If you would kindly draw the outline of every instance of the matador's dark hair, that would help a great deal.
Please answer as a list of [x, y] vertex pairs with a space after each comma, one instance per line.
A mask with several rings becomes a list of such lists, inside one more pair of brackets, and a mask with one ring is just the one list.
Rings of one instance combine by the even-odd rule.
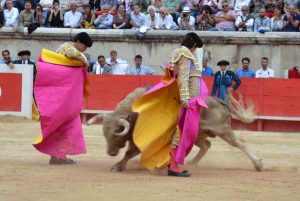
[[184, 46], [190, 49], [191, 48], [193, 48], [196, 44], [196, 47], [201, 48], [203, 45], [201, 38], [195, 33], [193, 32], [191, 32], [187, 34], [186, 35], [181, 44], [181, 46]]
[[93, 43], [93, 42], [89, 35], [85, 32], [80, 32], [82, 33], [77, 34], [74, 39], [74, 42], [77, 42], [78, 41], [83, 44], [87, 46], [87, 47], [91, 47]]

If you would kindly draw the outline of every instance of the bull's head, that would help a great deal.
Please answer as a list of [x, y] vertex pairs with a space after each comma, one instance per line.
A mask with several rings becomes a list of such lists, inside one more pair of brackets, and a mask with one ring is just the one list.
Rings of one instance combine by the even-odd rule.
[[130, 123], [125, 119], [121, 118], [113, 113], [109, 113], [111, 114], [104, 114], [106, 115], [100, 114], [98, 115], [89, 120], [87, 123], [89, 125], [93, 123], [98, 120], [103, 120], [103, 131], [105, 138], [107, 142], [107, 153], [111, 156], [115, 156], [118, 154], [119, 150], [125, 146], [127, 139], [127, 135], [130, 129]]

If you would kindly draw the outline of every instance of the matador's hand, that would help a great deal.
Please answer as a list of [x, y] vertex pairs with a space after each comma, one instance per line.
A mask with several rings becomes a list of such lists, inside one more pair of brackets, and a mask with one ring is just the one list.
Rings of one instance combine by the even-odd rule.
[[188, 102], [190, 100], [183, 100], [181, 105], [182, 105], [183, 108], [188, 108], [189, 107]]

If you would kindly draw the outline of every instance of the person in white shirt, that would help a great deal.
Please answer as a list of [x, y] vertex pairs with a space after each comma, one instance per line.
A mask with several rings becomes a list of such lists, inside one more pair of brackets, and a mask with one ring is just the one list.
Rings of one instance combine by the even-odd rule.
[[14, 29], [16, 29], [18, 25], [19, 21], [19, 12], [17, 8], [13, 7], [13, 1], [11, 0], [7, 0], [6, 3], [6, 5], [7, 9], [5, 9], [3, 14], [4, 14], [5, 23], [4, 26], [7, 27], [14, 27]]
[[178, 28], [176, 24], [173, 20], [173, 17], [169, 14], [168, 10], [164, 7], [161, 7], [159, 13], [160, 13], [157, 21], [156, 28], [156, 29], [161, 30], [174, 30]]
[[178, 26], [179, 30], [195, 30], [195, 19], [194, 17], [190, 15], [190, 8], [188, 7], [184, 7], [182, 11], [182, 16], [178, 18]]
[[261, 62], [261, 68], [256, 71], [256, 76], [254, 77], [259, 78], [273, 78], [274, 76], [274, 71], [270, 68], [268, 66], [268, 58], [266, 57], [262, 57]]
[[144, 24], [145, 26], [150, 28], [151, 29], [156, 29], [157, 20], [159, 16], [159, 14], [155, 12], [156, 8], [154, 6], [150, 5], [147, 10], [148, 13], [145, 18], [145, 24]]
[[241, 12], [243, 6], [249, 6], [251, 0], [236, 0], [234, 6], [234, 10], [236, 14], [236, 15], [240, 15], [242, 14], [242, 10]]
[[243, 6], [242, 9], [242, 14], [238, 16], [235, 22], [235, 26], [238, 27], [238, 31], [246, 31], [250, 32], [253, 31], [253, 27], [254, 21], [253, 17], [249, 14], [249, 6]]
[[112, 74], [117, 75], [125, 75], [129, 73], [129, 66], [127, 62], [127, 61], [117, 58], [117, 52], [114, 50], [113, 49], [110, 53], [110, 58], [106, 58], [106, 62], [112, 69]]
[[76, 11], [77, 9], [77, 4], [74, 2], [73, 1], [70, 5], [70, 11], [66, 12], [64, 15], [64, 27], [69, 28], [79, 28], [80, 26], [80, 22], [82, 15], [80, 12]]

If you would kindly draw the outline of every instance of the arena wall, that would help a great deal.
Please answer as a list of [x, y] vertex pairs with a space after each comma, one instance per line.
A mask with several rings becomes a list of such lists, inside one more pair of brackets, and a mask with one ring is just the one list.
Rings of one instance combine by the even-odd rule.
[[[234, 120], [233, 125], [235, 129], [246, 129], [263, 131], [298, 132], [300, 131], [300, 95], [298, 91], [300, 84], [297, 79], [276, 79], [241, 78], [242, 83], [237, 91], [243, 95], [245, 104], [254, 104], [256, 112], [256, 119], [254, 123], [246, 125]], [[107, 76], [89, 75], [90, 81], [90, 95], [84, 102], [83, 118], [87, 118], [89, 114], [94, 114], [114, 110], [118, 102], [119, 102], [129, 93], [137, 87], [157, 84], [160, 80], [162, 76]], [[210, 77], [204, 77], [204, 79], [207, 84], [209, 91], [211, 91], [213, 79]]]

